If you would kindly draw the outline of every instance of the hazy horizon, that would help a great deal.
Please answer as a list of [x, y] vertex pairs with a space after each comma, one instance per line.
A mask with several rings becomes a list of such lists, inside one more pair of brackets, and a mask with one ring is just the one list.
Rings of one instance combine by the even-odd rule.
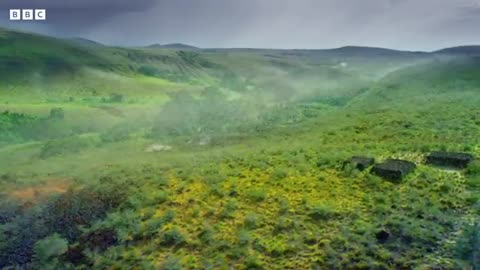
[[194, 44], [172, 41], [174, 42], [162, 43], [159, 42], [148, 44], [126, 45], [105, 43], [101, 41], [90, 38], [79, 36], [58, 36], [47, 33], [44, 33], [27, 29], [7, 27], [0, 25], [0, 29], [2, 28], [9, 31], [14, 31], [27, 33], [40, 35], [67, 40], [71, 40], [76, 39], [94, 42], [101, 45], [115, 47], [134, 48], [138, 47], [138, 48], [154, 46], [182, 45], [195, 47], [198, 49], [206, 50], [213, 49], [249, 50], [322, 50], [333, 50], [352, 47], [365, 48], [380, 49], [405, 52], [422, 53], [429, 53], [451, 48], [462, 47], [480, 46], [480, 42], [477, 44], [456, 44], [445, 47], [441, 47], [431, 50], [400, 49], [385, 47], [380, 47], [368, 45], [349, 44], [341, 45], [337, 47], [311, 48], [293, 48], [271, 47], [201, 47]]

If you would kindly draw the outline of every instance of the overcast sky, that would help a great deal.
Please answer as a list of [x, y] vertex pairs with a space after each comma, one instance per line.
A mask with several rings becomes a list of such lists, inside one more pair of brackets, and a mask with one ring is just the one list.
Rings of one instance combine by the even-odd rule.
[[[63, 37], [84, 37], [108, 44], [132, 46], [159, 43], [184, 43], [206, 48], [211, 47], [299, 48], [330, 48], [348, 45], [370, 46], [412, 50], [434, 50], [446, 47], [460, 45], [480, 44], [480, 0], [0, 0], [0, 25], [11, 28], [28, 30]], [[47, 8], [47, 22], [8, 22], [8, 8]]]

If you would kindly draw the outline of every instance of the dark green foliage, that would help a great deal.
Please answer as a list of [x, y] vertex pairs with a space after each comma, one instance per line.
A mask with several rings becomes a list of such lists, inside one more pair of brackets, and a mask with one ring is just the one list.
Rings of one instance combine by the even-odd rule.
[[254, 202], [261, 202], [265, 200], [267, 196], [267, 191], [263, 189], [253, 189], [248, 191], [247, 192], [247, 197]]
[[477, 161], [472, 162], [467, 169], [466, 174], [470, 176], [480, 176], [480, 161], [477, 160]]
[[179, 230], [175, 228], [166, 231], [161, 234], [161, 244], [165, 246], [171, 246], [184, 244], [186, 240], [185, 239], [185, 238]]
[[213, 239], [213, 236], [215, 232], [213, 228], [209, 225], [205, 225], [201, 232], [200, 232], [198, 236], [201, 241], [205, 244], [209, 244], [212, 243]]
[[0, 143], [5, 142], [21, 141], [28, 138], [28, 134], [27, 130], [29, 125], [33, 124], [35, 121], [39, 120], [35, 117], [24, 114], [18, 113], [11, 113], [6, 111], [0, 114]]
[[122, 203], [128, 190], [124, 187], [109, 184], [93, 189], [83, 189], [79, 191], [70, 191], [62, 195], [46, 206], [45, 210], [47, 226], [55, 231], [60, 232], [69, 239], [74, 239], [79, 236], [78, 225], [88, 225], [93, 221], [105, 216], [108, 211], [117, 207]]
[[0, 225], [3, 224], [7, 223], [14, 219], [21, 210], [21, 205], [17, 202], [16, 201], [0, 195]]
[[199, 54], [195, 52], [187, 51], [178, 51], [177, 54], [182, 60], [189, 64], [194, 66], [198, 66], [206, 68], [212, 68], [216, 66], [214, 63], [212, 63], [204, 58]]
[[168, 257], [163, 263], [160, 269], [163, 270], [182, 270], [184, 269], [178, 259], [173, 257]]
[[[32, 207], [6, 224], [0, 227], [0, 264], [0, 268], [10, 265], [24, 265], [32, 261], [34, 250], [34, 244], [39, 240], [57, 232], [62, 237], [72, 242], [79, 239], [81, 235], [80, 226], [89, 226], [96, 220], [105, 217], [107, 212], [119, 206], [125, 199], [125, 197], [132, 185], [122, 181], [105, 181], [104, 183], [93, 186], [87, 187], [77, 191], [71, 190], [61, 195], [51, 198], [45, 205]], [[21, 230], [17, 228], [26, 228]]]
[[158, 76], [160, 73], [160, 72], [157, 68], [152, 66], [145, 65], [138, 68], [138, 72], [144, 75], [154, 77]]
[[237, 209], [238, 208], [237, 203], [234, 199], [231, 199], [227, 201], [221, 213], [220, 214], [222, 218], [231, 218], [233, 214]]
[[125, 97], [122, 94], [114, 93], [112, 94], [111, 94], [109, 98], [105, 100], [105, 102], [110, 103], [120, 103], [124, 101], [125, 101]]
[[45, 143], [40, 152], [40, 157], [44, 159], [47, 158], [66, 154], [70, 154], [77, 153], [83, 150], [96, 146], [98, 142], [97, 138], [91, 137], [85, 137], [73, 136], [71, 137], [54, 140], [49, 141]]
[[244, 221], [244, 227], [248, 229], [255, 229], [260, 226], [262, 222], [261, 217], [256, 214], [250, 213], [251, 214], [247, 214]]
[[103, 143], [111, 143], [123, 141], [128, 140], [132, 131], [131, 127], [123, 125], [118, 125], [100, 134], [100, 138]]
[[64, 239], [58, 234], [54, 234], [50, 236], [40, 240], [35, 243], [34, 248], [36, 264], [43, 269], [55, 269], [59, 267], [58, 257], [66, 252], [68, 248], [68, 241]]
[[52, 108], [50, 111], [49, 118], [52, 119], [63, 120], [65, 116], [65, 112], [63, 108]]
[[251, 270], [255, 270], [264, 269], [264, 265], [261, 260], [257, 257], [253, 256], [248, 256], [245, 261], [245, 265], [246, 269]]
[[313, 207], [312, 207], [310, 211], [309, 216], [316, 221], [327, 220], [335, 216], [336, 215], [335, 213], [329, 206], [325, 205], [317, 205]]
[[288, 169], [284, 168], [275, 168], [275, 169], [272, 174], [271, 177], [273, 180], [281, 180], [285, 179], [288, 175]]
[[457, 253], [460, 258], [466, 261], [469, 266], [473, 269], [480, 269], [480, 222], [477, 221], [472, 224], [464, 224], [459, 240], [457, 242]]

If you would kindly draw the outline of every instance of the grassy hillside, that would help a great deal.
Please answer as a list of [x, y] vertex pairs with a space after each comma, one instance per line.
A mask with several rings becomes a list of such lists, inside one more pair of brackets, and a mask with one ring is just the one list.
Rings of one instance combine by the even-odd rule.
[[[172, 48], [114, 48], [90, 42], [67, 41], [3, 30], [0, 35], [0, 64], [9, 75], [0, 85], [0, 264], [0, 266], [24, 269], [470, 269], [478, 266], [480, 198], [480, 114], [479, 110], [480, 62], [474, 56], [402, 52], [375, 48], [348, 47], [331, 50], [311, 50], [202, 49], [185, 51]], [[387, 181], [366, 171], [360, 171], [343, 162], [355, 155], [368, 155], [381, 162], [389, 158], [400, 158], [416, 163], [417, 169], [400, 182]], [[425, 165], [425, 155], [438, 150], [472, 153], [477, 159], [465, 170], [449, 170]], [[48, 57], [60, 58], [65, 67], [52, 68]], [[6, 68], [14, 62], [23, 68]]]

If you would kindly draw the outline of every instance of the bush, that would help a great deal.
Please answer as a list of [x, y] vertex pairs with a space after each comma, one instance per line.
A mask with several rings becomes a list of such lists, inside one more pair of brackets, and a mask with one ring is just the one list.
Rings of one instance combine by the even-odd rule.
[[64, 239], [58, 234], [54, 234], [43, 239], [36, 242], [34, 246], [35, 257], [36, 261], [42, 269], [57, 269], [58, 265], [57, 266], [58, 261], [57, 257], [65, 253], [68, 249], [68, 241]]
[[325, 205], [317, 205], [313, 207], [310, 212], [309, 215], [312, 219], [319, 221], [320, 220], [327, 220], [335, 216], [335, 211], [333, 210], [329, 207]]
[[131, 131], [130, 128], [122, 125], [123, 126], [116, 126], [104, 132], [100, 135], [100, 138], [103, 143], [110, 143], [124, 141], [129, 139]]
[[139, 67], [137, 71], [142, 74], [146, 76], [155, 77], [159, 75], [160, 73], [160, 72], [157, 68], [152, 66], [144, 65], [144, 66]]
[[183, 268], [181, 264], [179, 259], [171, 257], [168, 257], [163, 263], [161, 267], [162, 270], [182, 270]]
[[161, 239], [161, 244], [165, 246], [169, 246], [180, 245], [184, 243], [185, 243], [185, 238], [178, 229], [174, 228], [173, 229], [163, 232]]
[[249, 233], [248, 231], [244, 230], [240, 230], [238, 233], [238, 241], [239, 245], [243, 246], [247, 245], [251, 242], [252, 238]]
[[247, 214], [246, 218], [245, 216], [244, 224], [245, 228], [250, 229], [254, 229], [260, 226], [261, 224], [261, 217], [256, 214], [254, 214], [250, 213], [252, 214]]
[[465, 260], [471, 267], [471, 269], [479, 269], [480, 265], [480, 261], [478, 259], [480, 255], [480, 223], [477, 221], [472, 224], [468, 224], [464, 225], [460, 238], [457, 242], [456, 252], [460, 259]]
[[49, 141], [43, 145], [40, 151], [40, 158], [44, 159], [47, 158], [61, 155], [66, 154], [77, 153], [83, 150], [96, 146], [98, 143], [97, 137], [89, 137], [73, 136], [71, 137], [54, 140]]
[[262, 261], [257, 257], [255, 256], [250, 256], [246, 258], [245, 263], [246, 269], [251, 270], [255, 270], [264, 269]]
[[64, 109], [62, 108], [52, 108], [50, 111], [49, 117], [50, 119], [54, 119], [63, 120], [65, 115]]
[[468, 177], [466, 180], [466, 182], [467, 186], [473, 189], [480, 189], [480, 175], [478, 176]]
[[470, 176], [480, 176], [480, 161], [477, 160], [472, 163], [471, 163], [467, 169], [466, 174]]
[[280, 180], [284, 179], [288, 177], [288, 169], [284, 168], [276, 168], [273, 172], [271, 176], [271, 179], [274, 180]]
[[247, 193], [247, 197], [254, 202], [261, 202], [265, 200], [267, 196], [267, 194], [266, 190], [262, 189], [252, 189], [254, 190], [249, 190]]
[[109, 98], [105, 100], [105, 102], [110, 103], [123, 103], [121, 102], [125, 101], [125, 97], [123, 95], [116, 93], [112, 93], [114, 94], [111, 94]]
[[205, 244], [209, 244], [213, 241], [214, 229], [209, 225], [205, 225], [204, 227], [198, 236], [201, 242]]
[[233, 214], [237, 209], [238, 208], [237, 203], [234, 199], [229, 199], [231, 200], [228, 200], [223, 209], [221, 213], [221, 217], [224, 218], [229, 218], [233, 217]]

